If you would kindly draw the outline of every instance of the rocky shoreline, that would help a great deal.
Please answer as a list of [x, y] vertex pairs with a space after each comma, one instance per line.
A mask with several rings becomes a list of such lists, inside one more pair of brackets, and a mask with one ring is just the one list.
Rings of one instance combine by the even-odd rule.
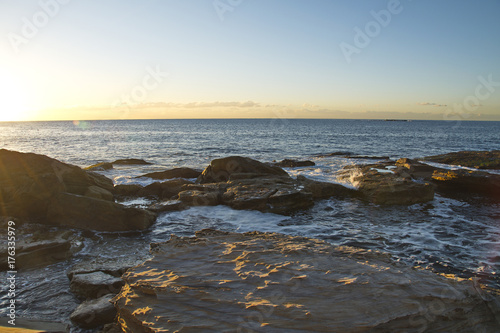
[[[440, 278], [432, 273], [399, 267], [379, 254], [368, 253], [358, 249], [339, 249], [318, 241], [275, 234], [252, 233], [243, 235], [209, 230], [197, 234], [195, 238], [173, 238], [168, 243], [150, 245], [154, 258], [138, 266], [145, 258], [139, 257], [117, 262], [96, 260], [71, 269], [68, 273], [71, 290], [82, 302], [70, 318], [79, 327], [95, 329], [113, 321], [118, 312], [118, 325], [126, 332], [149, 332], [152, 313], [166, 311], [156, 315], [158, 327], [164, 329], [165, 321], [175, 323], [170, 329], [182, 327], [207, 331], [232, 331], [236, 328], [259, 331], [255, 323], [241, 326], [238, 320], [251, 317], [257, 308], [272, 314], [259, 324], [277, 331], [290, 331], [291, 318], [304, 317], [296, 331], [325, 331], [329, 324], [348, 332], [347, 327], [363, 327], [381, 331], [412, 326], [408, 318], [420, 318], [422, 310], [438, 301], [446, 305], [438, 315], [424, 316], [426, 325], [441, 325], [446, 330], [467, 331], [470, 327], [466, 319], [454, 326], [446, 321], [456, 320], [454, 313], [467, 313], [488, 332], [498, 327], [498, 296], [484, 290], [476, 283]], [[154, 224], [158, 214], [166, 211], [181, 210], [196, 206], [226, 205], [232, 208], [290, 215], [312, 207], [315, 201], [333, 197], [360, 200], [379, 205], [408, 205], [433, 201], [435, 193], [451, 197], [456, 196], [500, 202], [500, 175], [468, 168], [446, 168], [425, 164], [427, 160], [493, 169], [498, 167], [498, 152], [461, 152], [418, 160], [402, 159], [371, 164], [348, 166], [339, 172], [338, 178], [355, 184], [355, 189], [332, 183], [316, 181], [302, 176], [293, 178], [282, 168], [312, 166], [315, 162], [288, 160], [272, 163], [263, 163], [249, 158], [236, 156], [213, 160], [203, 171], [186, 168], [178, 168], [142, 175], [157, 180], [149, 185], [114, 185], [113, 181], [95, 171], [109, 170], [114, 165], [146, 165], [146, 160], [131, 159], [106, 162], [84, 169], [41, 155], [17, 152], [1, 149], [0, 154], [0, 218], [3, 223], [12, 219], [30, 231], [18, 241], [18, 264], [20, 269], [46, 265], [67, 259], [82, 248], [82, 239], [66, 228], [118, 232], [146, 230]], [[269, 259], [296, 263], [292, 270], [285, 269], [291, 279], [317, 279], [317, 268], [308, 267], [308, 258], [321, 258], [322, 263], [336, 256], [338, 270], [354, 257], [360, 280], [369, 281], [372, 290], [338, 278], [346, 292], [350, 292], [355, 311], [349, 324], [321, 314], [314, 302], [320, 290], [333, 293], [331, 281], [319, 287], [306, 282], [308, 295], [295, 295], [284, 279], [267, 280], [268, 273], [261, 273], [257, 284], [253, 275], [224, 277], [219, 280], [221, 286], [210, 286], [215, 281], [196, 275], [197, 270], [183, 272], [184, 276], [201, 280], [200, 287], [194, 287], [191, 282], [184, 285], [171, 276], [179, 276], [170, 260], [196, 260], [198, 267], [210, 267], [224, 246], [231, 248], [227, 255], [249, 253], [251, 258], [244, 262], [249, 268], [253, 259], [255, 267]], [[384, 319], [374, 313], [372, 322], [358, 323], [363, 307], [353, 300], [369, 293], [381, 294], [385, 288], [370, 280], [395, 279], [394, 275], [402, 274], [412, 281], [421, 281], [420, 290], [431, 290], [436, 283], [442, 287], [460, 291], [451, 298], [428, 291], [436, 298], [414, 301], [419, 294], [409, 282], [392, 286], [403, 304], [409, 302], [414, 305], [391, 307], [386, 311], [402, 310], [401, 314]], [[246, 307], [245, 299], [234, 286], [228, 287], [230, 277], [238, 286], [273, 292], [283, 290], [294, 299], [289, 307], [282, 302], [266, 303], [269, 295], [254, 299]], [[183, 315], [158, 303], [140, 316], [133, 315], [146, 305], [159, 287], [163, 299], [176, 299], [187, 307]], [[150, 202], [146, 209], [126, 206], [118, 202], [143, 197], [149, 198]], [[150, 275], [137, 273], [154, 262], [169, 269]], [[234, 299], [218, 310], [214, 301], [207, 301], [206, 297], [220, 297]], [[373, 265], [386, 265], [390, 273], [372, 276], [369, 272]], [[214, 252], [202, 254], [190, 257], [191, 249], [210, 245]], [[207, 313], [239, 313], [232, 322]], [[233, 273], [228, 267], [238, 262], [235, 258], [222, 265], [221, 275]], [[205, 313], [194, 327], [192, 313], [197, 311]], [[255, 249], [254, 244], [267, 244], [269, 252]], [[192, 289], [195, 294], [191, 299], [179, 291]], [[106, 331], [121, 331], [115, 324], [107, 326]], [[151, 292], [144, 291], [152, 281], [156, 281]], [[203, 304], [196, 311], [188, 306], [195, 306], [201, 299]], [[361, 265], [360, 252], [370, 265]], [[127, 306], [136, 302], [140, 305], [135, 310]], [[7, 261], [0, 261], [2, 269], [6, 269]], [[276, 276], [282, 275], [280, 267], [276, 267]], [[220, 272], [206, 271], [207, 277]], [[350, 303], [345, 296], [339, 303]], [[322, 274], [330, 275], [326, 265]], [[307, 327], [313, 317], [314, 325]], [[235, 294], [224, 294], [228, 289]]]
[[153, 258], [127, 271], [123, 277], [125, 285], [112, 301], [117, 309], [117, 321], [124, 332], [240, 332], [388, 332], [392, 331], [419, 332], [430, 330], [442, 332], [497, 332], [500, 318], [499, 298], [487, 295], [472, 281], [458, 281], [439, 276], [427, 271], [411, 269], [403, 265], [396, 265], [386, 254], [346, 247], [335, 247], [323, 241], [271, 233], [252, 232], [243, 234], [203, 229], [193, 237], [172, 237], [168, 242], [152, 245]]

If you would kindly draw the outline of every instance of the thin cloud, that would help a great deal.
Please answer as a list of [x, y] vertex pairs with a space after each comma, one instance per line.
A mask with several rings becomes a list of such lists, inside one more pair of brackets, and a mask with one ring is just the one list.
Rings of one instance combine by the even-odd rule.
[[214, 102], [202, 102], [180, 103], [153, 102], [145, 103], [132, 103], [134, 104], [121, 103], [114, 106], [117, 107], [127, 107], [136, 109], [145, 108], [179, 108], [186, 109], [209, 108], [222, 108], [229, 107], [246, 108], [261, 107], [260, 104], [253, 101], [239, 102], [221, 102], [218, 101]]
[[449, 106], [445, 104], [440, 104], [428, 102], [419, 102], [421, 103], [416, 103], [417, 105], [424, 106], [443, 107], [445, 107]]
[[250, 107], [256, 107], [260, 106], [260, 104], [252, 101], [240, 102], [220, 102], [216, 101], [218, 102], [200, 102], [188, 103], [181, 106], [183, 106], [187, 108], [199, 108], [220, 107], [239, 107], [243, 108]]

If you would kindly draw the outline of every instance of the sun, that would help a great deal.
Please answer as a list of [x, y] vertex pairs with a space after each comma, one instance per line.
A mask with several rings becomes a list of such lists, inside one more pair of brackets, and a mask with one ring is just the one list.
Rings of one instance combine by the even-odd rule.
[[11, 76], [5, 75], [0, 75], [0, 121], [18, 121], [29, 120], [30, 113], [29, 102], [29, 98], [26, 91], [23, 88], [19, 81]]

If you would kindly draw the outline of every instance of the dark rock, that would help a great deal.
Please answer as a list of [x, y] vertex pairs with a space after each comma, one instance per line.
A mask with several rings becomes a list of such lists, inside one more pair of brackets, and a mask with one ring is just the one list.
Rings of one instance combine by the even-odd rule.
[[419, 183], [402, 179], [398, 179], [384, 174], [385, 175], [364, 175], [361, 179], [357, 178], [356, 180], [360, 180], [359, 191], [365, 195], [371, 203], [384, 205], [409, 205], [431, 201], [434, 197], [434, 187], [428, 183]]
[[94, 185], [100, 187], [112, 193], [114, 193], [114, 186], [113, 181], [105, 176], [95, 172], [89, 171], [88, 170], [87, 174], [93, 186]]
[[104, 325], [103, 329], [97, 333], [121, 333], [125, 332], [119, 327], [121, 326], [117, 324], [119, 323], [111, 323]]
[[133, 197], [138, 196], [139, 191], [144, 188], [143, 187], [143, 186], [136, 184], [121, 184], [115, 186], [115, 194], [119, 197]]
[[95, 164], [84, 168], [84, 170], [101, 171], [103, 171], [113, 169], [113, 164], [108, 162], [103, 162], [101, 163]]
[[350, 197], [354, 197], [358, 196], [358, 192], [356, 190], [350, 189], [344, 186], [343, 185], [325, 182], [321, 182], [308, 179], [303, 176], [298, 176], [297, 179], [299, 183], [299, 186], [302, 186], [304, 191], [311, 193], [313, 199], [324, 199], [332, 197], [343, 198]]
[[327, 198], [333, 196], [341, 197], [345, 195], [350, 196], [355, 192], [340, 185], [310, 181], [303, 177], [298, 180], [292, 179], [282, 168], [267, 165], [249, 158], [237, 157], [230, 157], [214, 160], [203, 172], [197, 180], [198, 184], [194, 185], [184, 185], [176, 198], [185, 205], [178, 208], [189, 206], [209, 206], [223, 204], [236, 209], [252, 209], [261, 211], [287, 215], [299, 210], [307, 209], [313, 206], [313, 199]]
[[[384, 205], [409, 205], [431, 201], [434, 197], [434, 186], [428, 183], [413, 181], [408, 169], [404, 167], [391, 166], [389, 162], [384, 164], [373, 164], [355, 168], [349, 167], [341, 177], [350, 179], [353, 184], [358, 187], [358, 191], [362, 194], [362, 198], [374, 203]], [[386, 167], [392, 167], [392, 169], [386, 169]]]
[[116, 203], [67, 193], [58, 193], [52, 200], [48, 206], [46, 215], [51, 224], [87, 229], [105, 231], [118, 231], [141, 230], [150, 227], [156, 219], [156, 214], [148, 211], [135, 208], [129, 208]]
[[187, 208], [186, 204], [179, 200], [174, 200], [172, 201], [171, 201], [155, 203], [148, 207], [148, 210], [150, 210], [157, 213], [174, 211], [178, 211], [183, 210]]
[[184, 205], [193, 206], [214, 206], [222, 203], [221, 198], [221, 193], [218, 191], [213, 191], [210, 189], [205, 190], [187, 190], [183, 191], [178, 194], [178, 198]]
[[274, 163], [273, 164], [274, 166], [283, 167], [300, 167], [315, 166], [315, 163], [311, 161], [308, 160], [304, 161], [300, 161], [288, 159], [285, 159], [280, 162]]
[[149, 173], [136, 177], [137, 178], [144, 177], [148, 177], [154, 179], [160, 180], [176, 178], [195, 178], [199, 177], [201, 173], [200, 171], [189, 168], [173, 168], [175, 169], [165, 170], [167, 171]]
[[[28, 236], [23, 238], [18, 238], [16, 244], [15, 263], [17, 269], [29, 269], [49, 265], [61, 261], [69, 259], [75, 253], [84, 248], [83, 239], [70, 230], [60, 231], [49, 231], [41, 228]], [[0, 252], [7, 254], [0, 258], [0, 269], [4, 270], [8, 270], [7, 253], [7, 243], [0, 244]]]
[[123, 280], [121, 278], [110, 275], [101, 271], [96, 271], [96, 272], [77, 274], [73, 274], [70, 285], [70, 290], [79, 297], [85, 299], [92, 299], [99, 298], [104, 295], [118, 293], [123, 284]]
[[473, 193], [478, 194], [500, 201], [500, 175], [497, 175], [479, 171], [461, 170], [442, 170], [437, 169], [432, 175], [432, 180], [437, 186], [438, 190], [450, 194], [457, 194], [462, 193], [467, 195]]
[[38, 222], [43, 224], [69, 226], [70, 227], [108, 231], [123, 231], [144, 229], [150, 226], [155, 220], [155, 214], [140, 209], [128, 208], [112, 202], [115, 189], [111, 180], [99, 174], [85, 171], [78, 167], [66, 164], [42, 155], [15, 152], [1, 149], [0, 154], [0, 216], [11, 216], [27, 222]]
[[45, 211], [52, 196], [59, 192], [66, 191], [68, 186], [64, 183], [63, 175], [70, 174], [64, 178], [71, 178], [72, 174], [80, 178], [87, 177], [85, 172], [77, 167], [71, 166], [41, 155], [20, 153], [1, 149], [0, 154], [0, 215], [5, 216], [13, 216], [23, 220], [32, 221], [42, 220], [45, 215]]
[[84, 196], [109, 201], [114, 201], [114, 196], [112, 193], [105, 189], [97, 186], [90, 186], [84, 194]]
[[222, 196], [222, 203], [236, 209], [250, 209], [286, 215], [298, 210], [307, 209], [313, 206], [312, 196], [311, 193], [301, 191], [294, 180], [288, 177], [276, 177], [266, 178], [265, 177], [253, 179], [231, 181], [227, 183], [227, 187]]
[[116, 165], [150, 165], [153, 163], [150, 163], [142, 159], [137, 159], [132, 158], [128, 159], [119, 159], [111, 163], [111, 164]]
[[352, 152], [344, 151], [336, 151], [338, 152], [334, 152], [326, 154], [318, 154], [314, 156], [319, 157], [325, 157], [340, 156], [344, 157], [349, 156], [354, 154]]
[[228, 181], [231, 175], [235, 173], [245, 173], [260, 174], [264, 176], [288, 176], [287, 172], [280, 168], [279, 167], [271, 166], [249, 158], [236, 156], [213, 160], [209, 166], [204, 170], [197, 180], [198, 183], [215, 183]]
[[70, 280], [72, 280], [74, 275], [79, 274], [86, 274], [96, 272], [102, 272], [110, 275], [116, 277], [120, 277], [124, 273], [130, 268], [138, 264], [143, 261], [147, 258], [147, 252], [143, 255], [138, 254], [134, 255], [129, 255], [122, 257], [109, 258], [105, 258], [99, 257], [88, 260], [81, 261], [76, 264], [68, 270], [67, 275]]
[[168, 199], [175, 198], [185, 187], [187, 185], [193, 184], [193, 182], [185, 179], [174, 179], [169, 181], [161, 182], [156, 182], [146, 186], [140, 189], [137, 193], [138, 196], [145, 197], [153, 196], [162, 199]]
[[397, 161], [396, 166], [403, 168], [410, 174], [412, 178], [418, 179], [422, 179], [431, 183], [436, 186], [436, 191], [440, 192], [449, 196], [458, 196], [465, 198], [473, 194], [483, 196], [500, 202], [500, 175], [479, 171], [460, 169], [454, 170], [450, 170], [434, 167], [417, 161], [404, 158]]
[[491, 151], [468, 151], [454, 152], [446, 154], [425, 157], [421, 160], [429, 161], [446, 164], [468, 167], [480, 169], [500, 169], [500, 150], [495, 150]]
[[97, 299], [87, 301], [79, 305], [70, 317], [71, 321], [80, 327], [88, 329], [96, 328], [113, 322], [117, 313], [115, 308], [110, 301], [114, 295], [105, 295]]
[[345, 156], [346, 158], [357, 159], [366, 159], [383, 160], [387, 160], [391, 158], [388, 156], [379, 156], [355, 155], [348, 155], [350, 156]]

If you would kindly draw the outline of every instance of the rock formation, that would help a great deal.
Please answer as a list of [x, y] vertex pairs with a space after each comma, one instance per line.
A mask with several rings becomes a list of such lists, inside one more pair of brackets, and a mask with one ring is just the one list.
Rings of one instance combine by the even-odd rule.
[[136, 178], [143, 177], [148, 177], [154, 179], [160, 180], [178, 178], [195, 178], [199, 177], [201, 173], [200, 171], [189, 168], [173, 168], [175, 169], [170, 169], [165, 171], [148, 173], [141, 176], [139, 176]]
[[[30, 269], [51, 264], [68, 259], [75, 253], [79, 251], [83, 248], [83, 239], [70, 230], [62, 230], [54, 231], [42, 226], [34, 225], [28, 227], [19, 229], [17, 237], [15, 259], [16, 268], [21, 270], [24, 269]], [[8, 256], [0, 257], [0, 270], [8, 270]], [[7, 254], [7, 242], [0, 243], [0, 252]], [[7, 229], [7, 225], [1, 224], [3, 239], [7, 239], [7, 235], [3, 234]]]
[[430, 156], [423, 158], [424, 161], [429, 161], [446, 164], [468, 167], [480, 169], [500, 169], [500, 150], [494, 150], [492, 151], [468, 151], [454, 152], [446, 154]]
[[97, 272], [74, 274], [72, 277], [70, 287], [71, 291], [80, 298], [85, 299], [95, 299], [112, 292], [116, 293], [120, 289], [124, 282], [119, 278], [103, 272], [101, 271], [95, 271]]
[[[348, 166], [338, 175], [342, 179], [349, 179], [354, 184], [367, 200], [379, 204], [412, 204], [433, 200], [434, 190], [447, 196], [467, 198], [475, 196], [479, 196], [498, 201], [500, 200], [500, 175], [475, 170], [459, 169], [450, 170], [437, 167], [406, 158], [402, 158], [394, 162], [388, 162], [357, 166]], [[455, 155], [451, 154], [456, 162], [460, 164], [461, 160]], [[490, 166], [500, 161], [489, 160]], [[471, 156], [482, 155], [477, 152]]]
[[125, 332], [133, 333], [158, 331], [173, 332], [183, 331], [216, 332], [387, 332], [395, 331], [414, 332], [432, 331], [447, 332], [498, 332], [500, 315], [497, 295], [487, 293], [471, 281], [460, 281], [394, 263], [387, 254], [347, 247], [335, 247], [323, 241], [277, 234], [254, 232], [242, 234], [203, 229], [191, 238], [173, 236], [167, 243], [151, 244], [153, 258], [129, 270], [123, 277], [126, 284], [113, 300], [118, 313], [118, 323]]
[[387, 205], [408, 205], [430, 201], [434, 199], [434, 187], [427, 182], [418, 182], [413, 180], [405, 168], [401, 167], [396, 167], [392, 162], [383, 163], [360, 166], [347, 166], [340, 174], [340, 179], [348, 179], [357, 187], [363, 198], [376, 204]]
[[113, 162], [111, 162], [111, 164], [116, 165], [149, 165], [153, 164], [142, 159], [128, 158], [126, 159], [120, 159], [116, 160]]
[[283, 161], [273, 163], [274, 166], [283, 167], [298, 167], [315, 166], [315, 163], [312, 161], [307, 160], [303, 161], [300, 161], [288, 159], [281, 160]]
[[84, 170], [101, 171], [103, 171], [113, 169], [113, 164], [108, 162], [102, 162], [84, 168]]
[[197, 182], [202, 184], [205, 183], [214, 183], [228, 181], [232, 175], [243, 174], [252, 174], [255, 178], [263, 176], [282, 176], [287, 177], [288, 175], [284, 170], [278, 167], [268, 165], [246, 157], [232, 156], [233, 157], [228, 157], [211, 161], [210, 165], [206, 168], [198, 178]]
[[70, 318], [74, 323], [83, 328], [90, 329], [99, 327], [112, 322], [116, 315], [116, 310], [110, 301], [114, 295], [110, 294], [108, 295], [104, 295], [97, 299], [88, 300], [80, 304], [75, 311], [71, 314]]
[[[482, 171], [459, 169], [449, 170], [431, 166], [417, 161], [404, 158], [397, 161], [395, 165], [404, 172], [408, 173], [412, 178], [423, 180], [434, 185], [437, 191], [449, 196], [456, 196], [469, 197], [472, 195], [477, 195], [498, 201], [500, 201], [500, 175], [490, 173]], [[489, 161], [493, 164], [500, 162]], [[480, 153], [478, 152], [470, 152], [473, 153]]]
[[0, 216], [8, 216], [17, 218], [24, 222], [35, 222], [50, 225], [58, 225], [86, 229], [109, 231], [122, 231], [148, 228], [155, 221], [156, 215], [151, 212], [134, 208], [128, 208], [114, 202], [114, 187], [111, 180], [97, 173], [85, 171], [76, 166], [66, 164], [46, 156], [29, 153], [22, 153], [1, 149], [0, 154]]
[[111, 298], [119, 292], [124, 283], [120, 276], [128, 269], [142, 262], [145, 259], [134, 256], [123, 257], [110, 259], [105, 259], [98, 257], [91, 260], [80, 261], [67, 272], [67, 275], [70, 280], [70, 290], [79, 298], [84, 300], [71, 314], [70, 319], [77, 325], [83, 328], [95, 328], [113, 322], [116, 314], [116, 310], [110, 302]]
[[284, 170], [276, 166], [271, 166], [249, 158], [235, 156], [213, 160], [209, 166], [202, 172], [195, 185], [186, 185], [178, 195], [179, 200], [188, 205], [212, 205], [223, 204], [236, 209], [250, 209], [286, 215], [295, 211], [312, 207], [314, 199], [330, 197], [341, 194], [345, 195], [352, 194], [352, 190], [346, 188], [341, 185], [318, 182], [304, 178], [296, 179], [291, 178]]

